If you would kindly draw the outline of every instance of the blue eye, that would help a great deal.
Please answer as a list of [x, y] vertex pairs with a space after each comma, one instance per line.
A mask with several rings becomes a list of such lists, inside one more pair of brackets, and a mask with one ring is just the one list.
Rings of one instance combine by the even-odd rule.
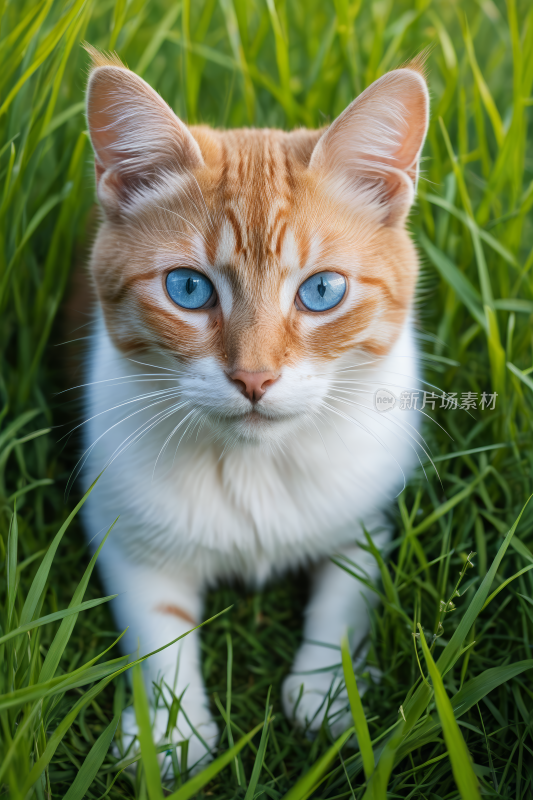
[[167, 276], [166, 283], [167, 291], [171, 299], [179, 306], [186, 309], [199, 309], [207, 306], [210, 300], [214, 298], [214, 287], [210, 280], [204, 275], [194, 270], [186, 268], [182, 268], [171, 271]]
[[299, 287], [298, 296], [301, 302], [308, 310], [318, 312], [328, 310], [338, 305], [345, 295], [346, 289], [346, 279], [340, 274], [333, 272], [319, 272], [308, 279]]

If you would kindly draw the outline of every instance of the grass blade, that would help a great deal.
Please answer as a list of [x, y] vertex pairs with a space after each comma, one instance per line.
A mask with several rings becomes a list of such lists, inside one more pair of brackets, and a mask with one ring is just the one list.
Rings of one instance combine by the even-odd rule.
[[506, 586], [517, 578], [533, 569], [533, 564], [532, 564], [525, 567], [504, 581], [502, 583], [487, 599], [484, 604], [482, 610], [484, 610], [489, 604]]
[[[431, 699], [431, 691], [425, 680], [402, 706], [402, 718], [386, 742], [382, 750], [370, 784], [362, 800], [379, 800], [386, 797], [386, 788], [400, 748], [424, 712]], [[489, 570], [439, 659], [436, 666], [443, 677], [452, 667], [459, 656], [465, 640], [480, 612], [487, 597], [497, 571], [528, 503], [529, 498], [504, 540]]]
[[507, 368], [526, 386], [533, 392], [533, 381], [530, 376], [525, 374], [520, 370], [511, 362], [507, 362]]
[[38, 49], [35, 59], [26, 70], [8, 94], [0, 108], [0, 116], [6, 113], [10, 105], [16, 97], [22, 87], [26, 82], [48, 57], [59, 43], [67, 29], [73, 20], [80, 12], [87, 0], [78, 0], [65, 15], [60, 24], [53, 29]]
[[[60, 661], [62, 655], [67, 645], [77, 620], [77, 614], [63, 621], [48, 651], [39, 676], [39, 682], [45, 682], [54, 676]], [[69, 608], [81, 603], [98, 557], [107, 539], [118, 519], [116, 519], [110, 527], [89, 563], [81, 580], [77, 587], [70, 603]]]
[[18, 523], [16, 506], [15, 502], [8, 535], [7, 556], [7, 578], [8, 600], [8, 610], [7, 621], [8, 627], [11, 623], [16, 596], [16, 581], [17, 561], [18, 539]]
[[445, 199], [433, 194], [424, 194], [424, 199], [431, 203], [444, 209], [461, 221], [469, 230], [475, 229], [480, 239], [485, 242], [506, 261], [513, 267], [517, 267], [517, 260], [510, 250], [506, 247], [497, 239], [482, 228], [472, 219], [466, 214]]
[[149, 800], [162, 800], [163, 796], [160, 771], [155, 744], [153, 738], [148, 699], [145, 690], [141, 664], [132, 669], [133, 692], [135, 715], [138, 727], [138, 736], [145, 776]]
[[97, 598], [63, 610], [49, 614], [45, 616], [18, 627], [14, 629], [0, 638], [0, 644], [36, 628], [76, 615], [86, 610], [90, 609], [114, 599], [118, 595], [113, 595], [101, 598]]
[[341, 643], [342, 664], [347, 692], [356, 733], [362, 758], [364, 771], [367, 781], [374, 771], [375, 762], [368, 727], [356, 681], [348, 639], [345, 635]]
[[290, 86], [290, 76], [289, 53], [288, 44], [284, 35], [275, 4], [273, 0], [266, 0], [275, 41], [276, 58], [278, 67], [280, 86], [284, 101], [284, 105], [287, 115], [289, 128], [294, 125], [294, 107], [292, 93]]
[[36, 574], [29, 591], [21, 613], [20, 622], [21, 627], [31, 621], [40, 598], [45, 588], [50, 570], [55, 554], [64, 535], [70, 524], [91, 493], [97, 482], [100, 476], [98, 476], [78, 503], [74, 509], [69, 515], [54, 538]]
[[449, 258], [432, 243], [425, 233], [420, 232], [418, 236], [418, 240], [424, 250], [442, 277], [455, 291], [457, 295], [468, 309], [475, 320], [487, 331], [487, 321], [482, 309], [481, 298], [479, 293], [464, 274], [457, 268]]
[[[491, 668], [465, 683], [461, 689], [450, 699], [455, 717], [459, 718], [465, 714], [492, 691], [526, 671], [533, 669], [533, 660], [529, 659], [508, 666]], [[429, 719], [427, 725], [415, 730], [399, 748], [395, 758], [395, 763], [399, 763], [405, 757], [416, 749], [437, 740], [441, 731], [440, 722]]]
[[259, 747], [256, 756], [252, 773], [244, 799], [245, 800], [254, 800], [255, 792], [259, 779], [265, 758], [268, 741], [270, 717], [272, 708], [269, 704], [271, 691], [271, 687], [269, 687], [265, 710], [265, 717]]
[[305, 800], [316, 788], [321, 779], [333, 760], [349, 738], [353, 735], [355, 729], [351, 728], [342, 734], [318, 761], [318, 762], [311, 767], [283, 797], [283, 800]]
[[142, 76], [159, 51], [169, 32], [177, 20], [182, 10], [182, 3], [178, 2], [170, 8], [159, 24], [136, 67], [136, 72]]
[[241, 74], [243, 85], [243, 89], [248, 116], [250, 122], [254, 119], [255, 113], [255, 93], [253, 84], [250, 78], [250, 70], [245, 55], [241, 40], [238, 20], [232, 0], [219, 0], [224, 17], [234, 59], [238, 67]]
[[452, 703], [455, 716], [461, 716], [493, 690], [504, 683], [508, 682], [523, 672], [527, 670], [533, 669], [533, 659], [528, 659], [511, 665], [496, 667], [488, 669], [479, 675], [464, 684], [457, 694], [453, 696]]
[[166, 800], [188, 800], [196, 795], [200, 790], [204, 786], [223, 770], [227, 765], [231, 763], [234, 759], [263, 726], [263, 723], [259, 723], [254, 729], [244, 736], [231, 748], [216, 759], [207, 767], [188, 781], [175, 792], [167, 797]]
[[443, 676], [451, 667], [458, 652], [462, 646], [471, 628], [482, 609], [500, 564], [507, 550], [524, 512], [531, 498], [530, 496], [524, 505], [518, 517], [506, 536], [495, 557], [488, 572], [449, 642], [445, 648], [437, 663], [440, 672]]
[[82, 695], [65, 717], [61, 721], [50, 737], [43, 753], [34, 765], [24, 784], [23, 793], [25, 795], [37, 781], [52, 759], [64, 736], [75, 720], [82, 709], [91, 703], [109, 683], [113, 679], [113, 675], [102, 680]]
[[115, 716], [109, 725], [102, 733], [92, 747], [71, 786], [65, 795], [63, 800], [82, 800], [91, 785], [99, 770], [108, 751], [115, 733], [119, 720], [119, 716]]
[[445, 740], [449, 755], [455, 780], [463, 800], [481, 800], [478, 783], [463, 736], [455, 718], [452, 706], [445, 690], [441, 675], [433, 659], [426, 642], [423, 630], [419, 623], [420, 641], [433, 686], [437, 708], [443, 731]]
[[505, 136], [503, 124], [496, 106], [478, 64], [475, 53], [472, 39], [468, 24], [465, 18], [464, 22], [463, 33], [467, 53], [470, 63], [484, 106], [491, 121], [496, 139], [500, 148], [502, 146]]
[[[234, 745], [233, 734], [231, 720], [232, 690], [233, 664], [233, 645], [230, 633], [226, 633], [227, 655], [227, 673], [226, 696], [226, 731], [228, 739], [228, 744], [231, 749]], [[235, 774], [238, 785], [241, 786], [245, 784], [244, 769], [240, 757], [236, 755], [234, 764]]]
[[82, 687], [101, 679], [110, 674], [118, 674], [117, 667], [127, 662], [129, 656], [123, 656], [100, 665], [86, 665], [63, 676], [58, 676], [43, 684], [35, 684], [12, 691], [0, 696], [0, 711], [20, 707], [28, 703], [34, 702], [53, 695], [63, 693], [68, 690]]

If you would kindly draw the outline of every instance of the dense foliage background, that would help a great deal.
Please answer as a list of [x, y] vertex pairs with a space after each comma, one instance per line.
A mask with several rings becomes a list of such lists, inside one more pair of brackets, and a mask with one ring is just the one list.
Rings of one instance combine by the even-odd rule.
[[[528, 129], [533, 101], [533, 7], [528, 0], [223, 0], [1, 0], [0, 11], [0, 558], [5, 567], [0, 583], [0, 795], [12, 798], [144, 798], [208, 796], [219, 798], [358, 798], [474, 798], [482, 795], [518, 799], [533, 796], [533, 600], [533, 513], [527, 508], [514, 535], [505, 537], [532, 490], [533, 292], [533, 154]], [[423, 261], [417, 315], [427, 381], [448, 392], [498, 393], [494, 411], [430, 410], [425, 432], [442, 484], [431, 466], [419, 470], [397, 502], [397, 539], [382, 565], [382, 603], [373, 616], [371, 659], [383, 672], [381, 683], [370, 687], [359, 710], [353, 682], [349, 684], [362, 752], [343, 742], [332, 748], [326, 727], [313, 739], [293, 730], [280, 711], [279, 689], [298, 643], [306, 581], [299, 577], [257, 593], [236, 587], [213, 592], [208, 603], [212, 614], [233, 606], [203, 630], [204, 673], [222, 731], [220, 757], [203, 777], [177, 776], [174, 788], [161, 787], [151, 748], [145, 746], [137, 773], [123, 772], [109, 749], [123, 706], [132, 701], [114, 631], [75, 516], [76, 488], [65, 500], [65, 486], [78, 454], [78, 440], [63, 437], [77, 423], [78, 408], [57, 393], [82, 382], [82, 373], [66, 356], [64, 302], [73, 268], [85, 262], [94, 224], [91, 154], [83, 116], [83, 94], [88, 58], [80, 45], [84, 38], [101, 49], [115, 49], [124, 61], [151, 83], [185, 120], [215, 125], [320, 126], [340, 112], [355, 95], [380, 75], [431, 45], [428, 69], [432, 98], [432, 120], [412, 227]], [[72, 338], [83, 339], [89, 319], [89, 301], [78, 303]], [[256, 726], [260, 729], [235, 758], [228, 748]], [[141, 720], [144, 696], [137, 682], [135, 702]], [[453, 592], [461, 570], [459, 596]]]

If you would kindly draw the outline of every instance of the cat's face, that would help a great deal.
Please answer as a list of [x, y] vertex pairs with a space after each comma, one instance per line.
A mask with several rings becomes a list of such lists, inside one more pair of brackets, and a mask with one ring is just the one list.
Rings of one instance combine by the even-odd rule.
[[180, 371], [179, 384], [185, 398], [242, 439], [275, 438], [321, 406], [337, 368], [354, 351], [374, 360], [386, 355], [399, 336], [412, 303], [418, 260], [403, 225], [414, 195], [418, 161], [427, 126], [428, 102], [426, 86], [418, 71], [407, 69], [387, 74], [362, 95], [325, 131], [234, 130], [224, 132], [202, 127], [188, 129], [139, 77], [93, 52], [95, 64], [89, 83], [88, 121], [96, 157], [98, 193], [105, 215], [93, 252], [92, 268], [107, 327], [116, 346], [125, 354], [139, 359], [144, 352]]

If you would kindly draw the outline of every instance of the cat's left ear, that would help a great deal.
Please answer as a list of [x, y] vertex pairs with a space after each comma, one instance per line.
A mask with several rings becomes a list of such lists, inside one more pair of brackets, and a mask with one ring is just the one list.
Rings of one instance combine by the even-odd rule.
[[184, 173], [201, 167], [204, 163], [198, 144], [184, 124], [158, 94], [140, 77], [126, 68], [115, 56], [109, 57], [87, 45], [93, 64], [87, 89], [87, 120], [95, 157], [95, 168], [98, 198], [107, 211], [118, 211], [136, 195], [156, 184], [167, 173]]
[[429, 113], [429, 95], [425, 80], [417, 68], [403, 68], [388, 73], [376, 81], [349, 105], [320, 138], [313, 152], [309, 166], [320, 173], [333, 193], [350, 203], [365, 202], [377, 205], [382, 214], [382, 223], [391, 226], [403, 224], [414, 198], [418, 178], [419, 160], [428, 127]]

